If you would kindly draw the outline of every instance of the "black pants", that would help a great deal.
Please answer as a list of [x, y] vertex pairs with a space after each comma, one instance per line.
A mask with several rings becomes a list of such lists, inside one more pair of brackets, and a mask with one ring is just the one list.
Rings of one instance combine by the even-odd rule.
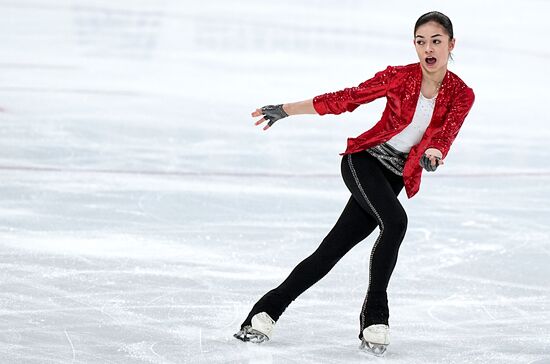
[[241, 327], [250, 325], [251, 319], [256, 313], [265, 311], [276, 321], [290, 303], [329, 272], [332, 268], [350, 249], [363, 240], [378, 226], [380, 233], [371, 251], [369, 279], [367, 292], [360, 316], [360, 339], [364, 328], [372, 324], [388, 323], [389, 314], [386, 290], [397, 260], [398, 250], [406, 232], [407, 222], [407, 215], [397, 197], [403, 186], [403, 179], [386, 168], [375, 158], [365, 151], [358, 153], [347, 155], [342, 158], [341, 170], [344, 181], [351, 193], [351, 197], [335, 225], [316, 250], [308, 257], [296, 266], [284, 282], [264, 295], [254, 306]]

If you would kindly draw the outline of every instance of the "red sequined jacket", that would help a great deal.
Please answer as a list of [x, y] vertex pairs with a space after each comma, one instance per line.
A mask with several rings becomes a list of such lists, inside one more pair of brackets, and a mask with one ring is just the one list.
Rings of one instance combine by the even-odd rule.
[[[356, 87], [346, 88], [340, 91], [326, 93], [313, 98], [313, 105], [318, 114], [339, 114], [347, 111], [351, 112], [361, 105], [382, 97], [386, 97], [387, 103], [381, 119], [372, 128], [355, 138], [348, 138], [347, 148], [343, 155], [359, 152], [387, 141], [400, 132], [411, 122], [415, 111], [421, 88], [422, 74], [420, 63], [416, 63], [404, 66], [389, 66], [383, 71], [376, 73], [374, 77], [363, 82]], [[441, 151], [444, 159], [448, 152], [474, 102], [474, 92], [460, 78], [450, 71], [447, 71], [440, 87], [437, 97], [431, 121], [420, 142], [411, 148], [404, 167], [403, 173], [404, 185], [408, 198], [412, 197], [419, 191], [422, 171], [419, 161], [425, 151], [429, 148], [435, 148]]]

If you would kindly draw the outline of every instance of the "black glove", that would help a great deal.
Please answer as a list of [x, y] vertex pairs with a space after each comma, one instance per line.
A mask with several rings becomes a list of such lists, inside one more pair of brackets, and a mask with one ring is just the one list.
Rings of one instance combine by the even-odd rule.
[[268, 120], [268, 126], [271, 126], [277, 121], [288, 116], [289, 116], [283, 109], [283, 104], [278, 104], [280, 105], [267, 105], [262, 107], [261, 110], [264, 116], [264, 119]]
[[436, 156], [436, 165], [434, 166], [433, 167], [429, 158], [428, 158], [426, 154], [425, 154], [421, 157], [420, 162], [420, 166], [424, 168], [426, 171], [431, 172], [435, 171], [437, 168], [441, 159], [442, 158], [440, 158]]

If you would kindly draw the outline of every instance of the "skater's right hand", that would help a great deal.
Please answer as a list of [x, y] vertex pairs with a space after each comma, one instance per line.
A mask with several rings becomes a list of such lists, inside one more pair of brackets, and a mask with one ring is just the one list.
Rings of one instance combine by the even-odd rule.
[[283, 108], [283, 103], [278, 105], [267, 105], [257, 109], [251, 114], [253, 117], [264, 116], [254, 124], [257, 126], [261, 124], [268, 119], [267, 125], [262, 130], [266, 130], [269, 128], [277, 121], [288, 116], [289, 116]]

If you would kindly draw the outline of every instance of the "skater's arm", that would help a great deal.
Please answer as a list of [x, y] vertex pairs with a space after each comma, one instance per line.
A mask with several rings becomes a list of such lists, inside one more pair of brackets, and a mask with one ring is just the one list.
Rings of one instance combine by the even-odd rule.
[[428, 171], [435, 171], [439, 165], [443, 165], [444, 163], [443, 158], [445, 158], [449, 150], [474, 102], [475, 96], [471, 88], [467, 88], [453, 104], [442, 129], [434, 135], [429, 145], [420, 161], [421, 166]]
[[331, 92], [316, 96], [312, 99], [291, 103], [275, 105], [268, 105], [255, 110], [251, 115], [254, 117], [263, 116], [260, 120], [256, 121], [255, 125], [259, 125], [266, 121], [269, 123], [262, 129], [266, 130], [279, 120], [290, 115], [307, 114], [316, 114], [320, 115], [331, 114], [339, 114], [346, 111], [351, 112], [355, 110], [359, 105], [367, 103], [381, 97], [385, 96], [391, 79], [395, 75], [396, 71], [395, 67], [389, 66], [386, 69], [375, 74], [375, 76], [361, 83], [357, 86], [348, 88], [335, 92]]
[[475, 98], [472, 88], [466, 88], [458, 98], [453, 103], [442, 128], [433, 136], [428, 148], [433, 148], [439, 150], [442, 154], [441, 158], [445, 158], [465, 119], [473, 105]]

